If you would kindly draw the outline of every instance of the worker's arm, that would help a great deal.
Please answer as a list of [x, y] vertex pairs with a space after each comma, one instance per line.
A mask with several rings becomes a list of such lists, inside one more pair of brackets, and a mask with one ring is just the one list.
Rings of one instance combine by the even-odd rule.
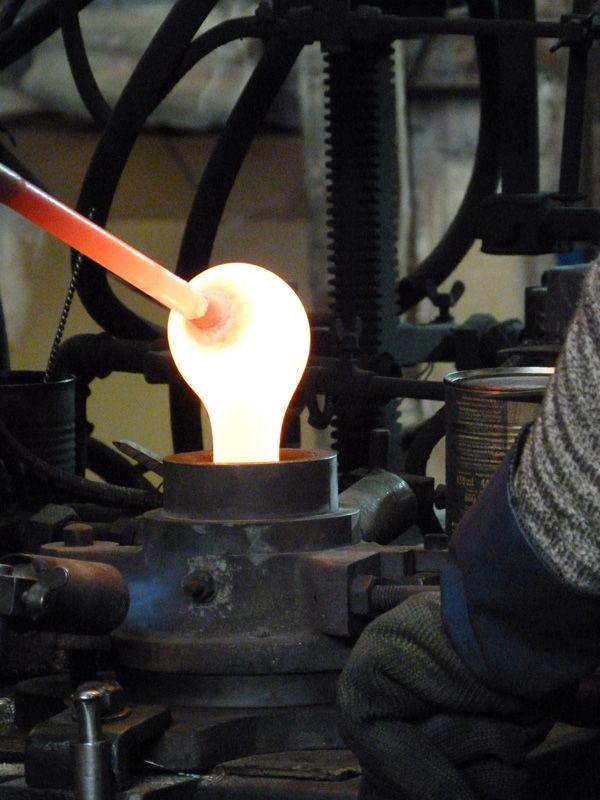
[[461, 523], [451, 542], [451, 561], [442, 578], [441, 609], [438, 600], [419, 595], [373, 621], [359, 639], [340, 682], [340, 716], [343, 733], [365, 769], [363, 797], [444, 800], [518, 798], [523, 785], [525, 756], [545, 735], [565, 698], [574, 692], [578, 681], [600, 662], [600, 288], [600, 267], [592, 266], [538, 420], [523, 437]]
[[443, 578], [442, 598], [445, 627], [462, 658], [477, 674], [512, 692], [529, 697], [540, 697], [591, 670], [600, 662], [600, 544], [600, 266], [594, 265], [590, 270], [553, 379], [549, 385], [539, 418], [469, 513], [452, 542], [451, 563]]

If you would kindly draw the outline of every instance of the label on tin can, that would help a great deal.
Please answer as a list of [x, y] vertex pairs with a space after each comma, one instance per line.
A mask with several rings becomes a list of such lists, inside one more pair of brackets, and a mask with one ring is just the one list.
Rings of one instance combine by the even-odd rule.
[[505, 457], [522, 428], [537, 416], [548, 379], [553, 372], [552, 368], [523, 367], [477, 370], [452, 373], [445, 378], [446, 400], [446, 532], [451, 536], [465, 512], [473, 503]]

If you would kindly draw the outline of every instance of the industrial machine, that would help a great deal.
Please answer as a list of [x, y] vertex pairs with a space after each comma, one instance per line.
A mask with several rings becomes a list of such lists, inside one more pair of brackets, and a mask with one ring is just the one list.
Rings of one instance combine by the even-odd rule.
[[[48, 0], [35, 4], [10, 0], [0, 6], [0, 67], [7, 68], [61, 26], [76, 84], [99, 130], [98, 143], [82, 186], [77, 211], [100, 226], [106, 224], [118, 181], [147, 117], [198, 59], [238, 38], [261, 39], [264, 53], [228, 118], [196, 190], [180, 249], [176, 274], [187, 281], [207, 268], [223, 209], [252, 140], [304, 45], [319, 41], [325, 61], [330, 307], [327, 317], [311, 315], [312, 343], [307, 366], [286, 415], [280, 460], [218, 463], [204, 450], [196, 403], [175, 367], [163, 331], [133, 312], [114, 294], [101, 267], [77, 251], [73, 255], [73, 278], [63, 316], [76, 290], [103, 334], [62, 341], [62, 323], [45, 373], [12, 373], [5, 335], [0, 342], [0, 603], [3, 689], [0, 710], [0, 798], [132, 798], [356, 798], [360, 769], [338, 733], [335, 716], [335, 683], [354, 642], [370, 619], [418, 592], [436, 591], [453, 527], [501, 459], [520, 427], [534, 415], [580, 290], [586, 266], [551, 268], [540, 286], [528, 288], [524, 321], [499, 322], [483, 314], [456, 325], [450, 312], [462, 289], [438, 290], [477, 238], [489, 254], [564, 253], [579, 243], [600, 243], [600, 210], [587, 205], [580, 185], [588, 54], [600, 31], [591, 1], [575, 0], [569, 14], [539, 20], [534, 0], [327, 2], [261, 1], [252, 15], [201, 28], [215, 0], [176, 0], [112, 109], [95, 82], [77, 19], [87, 0]], [[398, 281], [395, 246], [398, 193], [391, 43], [434, 35], [475, 37], [479, 63], [480, 130], [472, 177], [453, 223], [425, 261]], [[174, 455], [163, 459], [124, 442], [119, 453], [90, 437], [85, 408], [92, 380], [118, 370], [142, 373], [148, 382], [168, 384]], [[550, 38], [568, 63], [561, 165], [555, 192], [539, 192], [536, 42]], [[578, 765], [595, 745], [591, 732], [575, 729], [551, 747], [553, 763]], [[445, 401], [445, 406], [416, 429], [404, 430], [396, 412], [399, 397]], [[299, 439], [298, 416], [307, 407], [310, 425], [332, 431], [333, 450], [308, 450]], [[432, 449], [447, 437], [447, 485], [436, 486], [426, 467]], [[404, 377], [408, 366], [447, 361], [446, 382]], [[409, 313], [426, 295], [439, 307], [433, 323], [415, 323]], [[37, 178], [0, 143], [0, 161], [33, 183]], [[539, 751], [531, 772], [551, 784], [548, 751]], [[85, 469], [92, 469], [104, 482], [86, 480]], [[464, 440], [482, 442], [477, 453]]]

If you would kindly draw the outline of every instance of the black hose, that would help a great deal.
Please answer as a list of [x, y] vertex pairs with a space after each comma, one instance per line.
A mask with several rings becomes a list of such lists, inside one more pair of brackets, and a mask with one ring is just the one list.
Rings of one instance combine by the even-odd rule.
[[12, 152], [1, 143], [0, 144], [0, 163], [4, 164], [31, 183], [40, 188], [45, 190], [44, 186], [38, 177], [29, 170]]
[[[163, 98], [176, 84], [196, 63], [219, 47], [240, 38], [263, 35], [266, 30], [265, 22], [254, 17], [243, 17], [237, 19], [225, 21], [215, 26], [192, 41], [179, 68], [174, 76], [170, 77], [168, 85], [163, 94]], [[118, 309], [123, 307], [110, 288], [105, 276], [95, 277], [90, 275], [87, 269], [84, 282], [94, 280], [95, 291], [90, 292], [89, 299], [85, 304], [89, 313], [98, 321], [95, 311], [97, 307], [102, 307], [102, 314], [106, 311], [107, 306], [115, 306], [115, 317], [119, 314]], [[101, 290], [101, 295], [96, 294], [97, 290]]]
[[0, 16], [0, 33], [2, 33], [10, 28], [22, 8], [25, 4], [26, 0], [8, 0], [4, 7]]
[[[19, 59], [46, 39], [60, 27], [59, 10], [60, 0], [48, 0], [13, 24], [6, 30], [0, 33], [0, 71]], [[79, 10], [89, 4], [92, 0], [75, 0]]]
[[[516, 193], [536, 193], [539, 189], [539, 146], [538, 115], [537, 44], [535, 39], [522, 39], [502, 37], [499, 41], [500, 101], [501, 124], [500, 128], [502, 192], [507, 194]], [[513, 21], [523, 20], [536, 21], [536, 0], [499, 0], [499, 14], [503, 19]]]
[[[561, 154], [559, 194], [576, 198], [579, 192], [585, 123], [585, 112], [588, 90], [588, 55], [592, 41], [585, 41], [569, 48], [569, 63], [567, 76]], [[574, 13], [589, 14], [591, 9], [591, 0], [577, 0], [573, 5]]]
[[147, 352], [155, 346], [155, 342], [145, 340], [139, 341], [118, 339], [106, 333], [98, 334], [81, 334], [71, 337], [62, 344], [56, 355], [53, 371], [62, 374], [73, 374], [82, 382], [89, 383], [96, 378], [106, 378], [114, 371], [137, 374], [142, 374], [144, 370], [144, 358]]
[[445, 420], [445, 407], [442, 407], [416, 429], [417, 430], [404, 440], [408, 442], [404, 467], [406, 473], [418, 475], [426, 475], [427, 464], [434, 448], [445, 435], [446, 431]]
[[71, 494], [76, 498], [99, 502], [104, 504], [126, 508], [147, 509], [156, 508], [162, 506], [162, 496], [157, 492], [106, 484], [88, 480], [49, 463], [37, 456], [15, 438], [1, 419], [0, 422], [0, 441], [4, 448], [24, 464], [37, 477], [47, 481], [54, 487]]
[[226, 20], [217, 24], [207, 31], [203, 33], [191, 42], [180, 67], [166, 92], [171, 90], [197, 63], [212, 52], [220, 47], [238, 39], [257, 37], [262, 37], [271, 33], [271, 28], [266, 22], [254, 16], [250, 16]]
[[[476, 39], [476, 44], [480, 78], [480, 117], [478, 142], [472, 174], [459, 210], [439, 243], [410, 276], [399, 282], [400, 311], [405, 312], [426, 296], [426, 287], [429, 282], [439, 285], [450, 275], [464, 257], [474, 242], [474, 216], [482, 200], [495, 191], [498, 180], [500, 145], [498, 134], [499, 126], [498, 71], [498, 42], [493, 39]], [[494, 0], [470, 0], [469, 7], [472, 17], [491, 17], [494, 13]]]
[[237, 101], [229, 117], [207, 164], [196, 192], [184, 232], [177, 265], [177, 274], [186, 279], [190, 279], [208, 265], [217, 231], [226, 202], [251, 144], [262, 124], [265, 116], [295, 62], [303, 46], [300, 42], [275, 39], [267, 45], [266, 50]]
[[111, 110], [96, 81], [88, 59], [79, 21], [78, 9], [76, 0], [60, 0], [60, 23], [65, 50], [75, 84], [81, 98], [90, 115], [99, 127], [104, 127], [109, 118]]
[[486, 38], [504, 37], [513, 39], [560, 38], [564, 31], [563, 22], [522, 20], [524, 19], [507, 20], [460, 17], [411, 17], [387, 14], [368, 20], [364, 12], [358, 11], [349, 18], [351, 38], [356, 41], [388, 41], [399, 38], [411, 38], [428, 35], [471, 36]]
[[[134, 144], [149, 114], [159, 103], [170, 86], [171, 76], [179, 69], [194, 34], [213, 8], [218, 0], [177, 0], [150, 43], [132, 74], [117, 103], [103, 132], [86, 174], [77, 207], [86, 216], [92, 206], [96, 209], [95, 219], [105, 225], [117, 185]], [[157, 327], [144, 320], [122, 303], [111, 290], [104, 270], [86, 258], [78, 286], [81, 300], [93, 319], [103, 328], [116, 336], [131, 339], [154, 339], [157, 334]]]

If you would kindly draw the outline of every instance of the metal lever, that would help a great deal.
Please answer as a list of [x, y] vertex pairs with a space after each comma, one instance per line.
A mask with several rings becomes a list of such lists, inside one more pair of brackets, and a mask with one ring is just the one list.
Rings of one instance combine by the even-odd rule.
[[78, 727], [79, 741], [72, 744], [74, 771], [74, 792], [76, 800], [112, 800], [113, 796], [110, 771], [110, 743], [103, 738], [101, 723], [101, 707], [104, 697], [102, 689], [83, 686], [77, 689], [73, 696], [74, 704]]

